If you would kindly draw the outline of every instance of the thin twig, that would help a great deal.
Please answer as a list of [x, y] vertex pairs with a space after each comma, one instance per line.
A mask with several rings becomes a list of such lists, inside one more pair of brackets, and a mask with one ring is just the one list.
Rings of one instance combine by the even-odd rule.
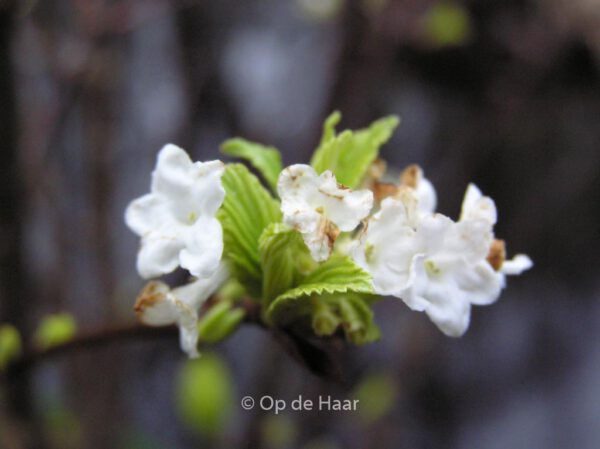
[[[117, 342], [173, 338], [177, 338], [178, 332], [176, 326], [158, 327], [150, 327], [136, 324], [123, 324], [80, 333], [74, 338], [66, 342], [47, 348], [29, 348], [23, 354], [8, 365], [1, 377], [11, 383], [42, 362], [60, 356], [104, 346]], [[291, 329], [270, 328], [262, 321], [260, 313], [260, 305], [254, 301], [248, 300], [242, 300], [239, 306], [244, 309], [246, 313], [244, 321], [270, 331], [283, 348], [292, 358], [318, 376], [342, 384], [339, 368], [329, 352], [299, 335]], [[214, 298], [210, 298], [205, 304], [214, 304]]]

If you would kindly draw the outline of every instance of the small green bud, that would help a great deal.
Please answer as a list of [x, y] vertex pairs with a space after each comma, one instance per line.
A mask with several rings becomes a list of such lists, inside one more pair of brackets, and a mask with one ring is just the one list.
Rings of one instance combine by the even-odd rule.
[[469, 14], [465, 7], [456, 2], [446, 1], [441, 1], [433, 5], [423, 18], [423, 28], [425, 33], [431, 44], [437, 47], [455, 46], [462, 45], [468, 42], [472, 35], [472, 27]]
[[0, 369], [4, 369], [10, 362], [20, 355], [22, 347], [21, 337], [17, 329], [13, 326], [9, 324], [4, 324], [0, 326]]
[[373, 374], [364, 378], [360, 384], [355, 389], [352, 396], [360, 401], [360, 406], [358, 409], [359, 417], [367, 424], [374, 422], [383, 417], [391, 411], [396, 403], [397, 393], [397, 388], [394, 380], [387, 375], [383, 374]]
[[236, 330], [242, 321], [245, 315], [244, 309], [234, 308], [230, 302], [224, 301], [216, 304], [209, 309], [201, 318], [198, 325], [199, 335], [199, 341], [205, 343], [216, 343], [228, 337]]
[[260, 431], [264, 447], [270, 449], [282, 449], [291, 447], [293, 442], [296, 441], [298, 434], [298, 429], [296, 423], [291, 419], [289, 415], [281, 414], [267, 414], [262, 418], [260, 425]]
[[70, 340], [75, 336], [77, 329], [77, 325], [73, 316], [67, 313], [61, 313], [59, 314], [48, 315], [43, 318], [34, 334], [34, 342], [37, 347], [41, 349], [45, 349], [65, 343]]
[[222, 434], [233, 409], [233, 385], [228, 367], [219, 357], [213, 354], [204, 354], [199, 358], [186, 361], [179, 374], [177, 385], [177, 406], [180, 417], [189, 428], [209, 437], [214, 437]]
[[225, 283], [219, 290], [217, 294], [218, 297], [225, 301], [235, 301], [243, 297], [246, 293], [243, 285], [236, 279], [232, 278]]
[[331, 309], [328, 305], [318, 300], [314, 302], [313, 309], [312, 326], [315, 333], [319, 336], [328, 336], [333, 334], [341, 323], [340, 319]]

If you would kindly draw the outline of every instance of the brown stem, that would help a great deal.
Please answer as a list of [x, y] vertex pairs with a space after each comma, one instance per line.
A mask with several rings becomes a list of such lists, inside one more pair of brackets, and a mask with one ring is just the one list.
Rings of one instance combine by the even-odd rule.
[[[131, 324], [119, 325], [83, 332], [71, 340], [46, 349], [32, 348], [25, 351], [22, 355], [7, 366], [3, 377], [10, 382], [14, 382], [40, 362], [59, 356], [103, 346], [117, 342], [171, 338], [176, 338], [178, 334], [177, 328], [173, 326], [165, 327], [150, 327], [137, 324]], [[260, 312], [260, 305], [254, 301], [244, 299], [239, 305], [246, 311], [245, 322], [270, 330], [274, 337], [291, 357], [316, 375], [338, 383], [342, 382], [339, 369], [328, 351], [299, 335], [291, 329], [268, 328], [261, 319]], [[207, 305], [214, 304], [214, 298], [207, 300]]]
[[128, 340], [134, 340], [173, 337], [177, 337], [177, 330], [174, 326], [166, 327], [148, 327], [137, 324], [132, 324], [128, 325], [121, 325], [94, 330], [80, 333], [77, 337], [64, 343], [56, 345], [46, 349], [32, 349], [28, 350], [20, 357], [10, 364], [8, 366], [5, 374], [8, 379], [12, 379], [31, 369], [34, 365], [57, 356], [64, 355], [83, 349], [89, 349], [106, 345], [116, 342], [122, 342]]

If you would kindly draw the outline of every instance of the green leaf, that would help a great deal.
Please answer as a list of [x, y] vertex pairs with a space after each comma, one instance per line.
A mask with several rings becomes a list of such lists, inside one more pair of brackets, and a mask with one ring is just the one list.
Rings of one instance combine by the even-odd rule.
[[238, 327], [242, 321], [245, 315], [244, 309], [238, 308], [234, 308], [230, 302], [225, 301], [217, 303], [213, 306], [200, 318], [198, 326], [199, 334], [199, 342], [204, 343], [216, 343], [225, 339], [231, 335]]
[[283, 168], [280, 153], [276, 148], [270, 146], [266, 146], [239, 138], [234, 138], [226, 141], [221, 145], [221, 151], [225, 154], [247, 160], [259, 171], [274, 192], [276, 191], [278, 178]]
[[17, 329], [13, 326], [9, 324], [4, 324], [0, 326], [0, 369], [2, 369], [13, 360], [20, 355], [22, 347], [21, 336]]
[[342, 319], [342, 324], [346, 338], [354, 344], [359, 345], [371, 342], [379, 339], [380, 335], [379, 329], [374, 322], [374, 315], [372, 310], [360, 296], [355, 294], [347, 294], [345, 295], [339, 295], [336, 299], [335, 304], [336, 304]]
[[353, 292], [364, 293], [372, 293], [371, 276], [356, 265], [350, 257], [344, 256], [333, 256], [314, 270], [296, 287], [284, 293], [276, 298], [267, 309], [267, 318], [276, 323], [283, 324], [312, 309], [311, 297], [326, 294]]
[[323, 125], [323, 130], [322, 137], [320, 142], [320, 146], [322, 146], [335, 137], [336, 133], [335, 128], [341, 120], [341, 115], [340, 111], [335, 111], [329, 115], [326, 119]]
[[67, 313], [61, 313], [59, 314], [47, 315], [41, 321], [34, 335], [34, 342], [38, 348], [45, 349], [65, 343], [72, 339], [75, 335], [77, 330], [77, 325], [73, 316]]
[[224, 259], [228, 261], [233, 274], [242, 284], [248, 288], [249, 293], [256, 296], [260, 295], [262, 280], [258, 242], [263, 231], [269, 224], [281, 221], [279, 202], [273, 198], [254, 175], [250, 173], [246, 167], [241, 164], [229, 164], [222, 178], [222, 183], [227, 193], [224, 202], [218, 213], [218, 217], [223, 227], [224, 249]]
[[265, 308], [275, 298], [292, 287], [298, 279], [304, 262], [312, 266], [310, 254], [299, 233], [285, 224], [279, 223], [273, 223], [264, 230], [259, 241], [259, 249], [263, 274], [262, 295]]
[[335, 175], [338, 182], [351, 188], [357, 187], [365, 175], [368, 169], [378, 156], [379, 150], [391, 137], [393, 132], [399, 123], [398, 117], [394, 116], [385, 117], [375, 121], [368, 128], [355, 131], [346, 130], [338, 135], [335, 134], [335, 126], [341, 118], [340, 114], [336, 111], [326, 119], [323, 129], [323, 134], [320, 145], [315, 152], [311, 161], [311, 164], [319, 174], [326, 170], [331, 170]]
[[179, 414], [183, 421], [189, 428], [209, 437], [215, 437], [223, 434], [228, 420], [230, 418], [233, 407], [233, 384], [230, 372], [226, 364], [216, 355], [204, 354], [199, 358], [186, 361], [179, 374], [177, 382], [177, 406]]
[[379, 329], [374, 322], [374, 315], [369, 305], [365, 295], [354, 293], [344, 293], [332, 295], [324, 295], [313, 299], [312, 322], [313, 329], [318, 336], [328, 336], [333, 334], [340, 327], [343, 329], [346, 339], [351, 342], [358, 345], [364, 344], [378, 339], [380, 335]]

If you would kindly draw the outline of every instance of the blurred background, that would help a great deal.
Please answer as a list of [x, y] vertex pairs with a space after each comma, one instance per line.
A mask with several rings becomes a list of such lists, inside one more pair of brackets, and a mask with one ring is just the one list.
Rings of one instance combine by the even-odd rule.
[[[470, 331], [461, 339], [446, 338], [425, 317], [390, 299], [376, 305], [376, 319], [383, 333], [381, 341], [344, 354], [344, 386], [318, 378], [292, 360], [267, 332], [248, 326], [189, 365], [174, 339], [118, 342], [49, 359], [33, 366], [13, 382], [0, 384], [0, 448], [154, 449], [217, 448], [279, 449], [404, 448], [598, 448], [600, 444], [600, 286], [598, 274], [600, 193], [600, 7], [598, 0], [223, 0], [216, 1], [142, 0], [0, 1], [0, 146], [2, 150], [0, 202], [0, 322], [14, 324], [28, 340], [45, 316], [67, 311], [80, 331], [134, 321], [132, 303], [143, 283], [134, 270], [138, 240], [122, 223], [127, 202], [147, 191], [156, 153], [166, 141], [177, 143], [199, 160], [219, 158], [218, 145], [227, 137], [240, 136], [279, 147], [286, 163], [307, 162], [319, 138], [323, 119], [335, 108], [343, 113], [342, 127], [363, 127], [382, 115], [399, 114], [403, 122], [381, 154], [394, 168], [418, 162], [438, 189], [439, 210], [456, 218], [467, 182], [473, 181], [497, 202], [500, 214], [497, 235], [507, 240], [509, 253], [526, 252], [535, 262], [534, 270], [511, 280], [497, 305], [474, 309]], [[323, 395], [361, 400], [358, 412], [247, 412], [238, 405], [241, 396], [265, 394], [285, 399]]]

